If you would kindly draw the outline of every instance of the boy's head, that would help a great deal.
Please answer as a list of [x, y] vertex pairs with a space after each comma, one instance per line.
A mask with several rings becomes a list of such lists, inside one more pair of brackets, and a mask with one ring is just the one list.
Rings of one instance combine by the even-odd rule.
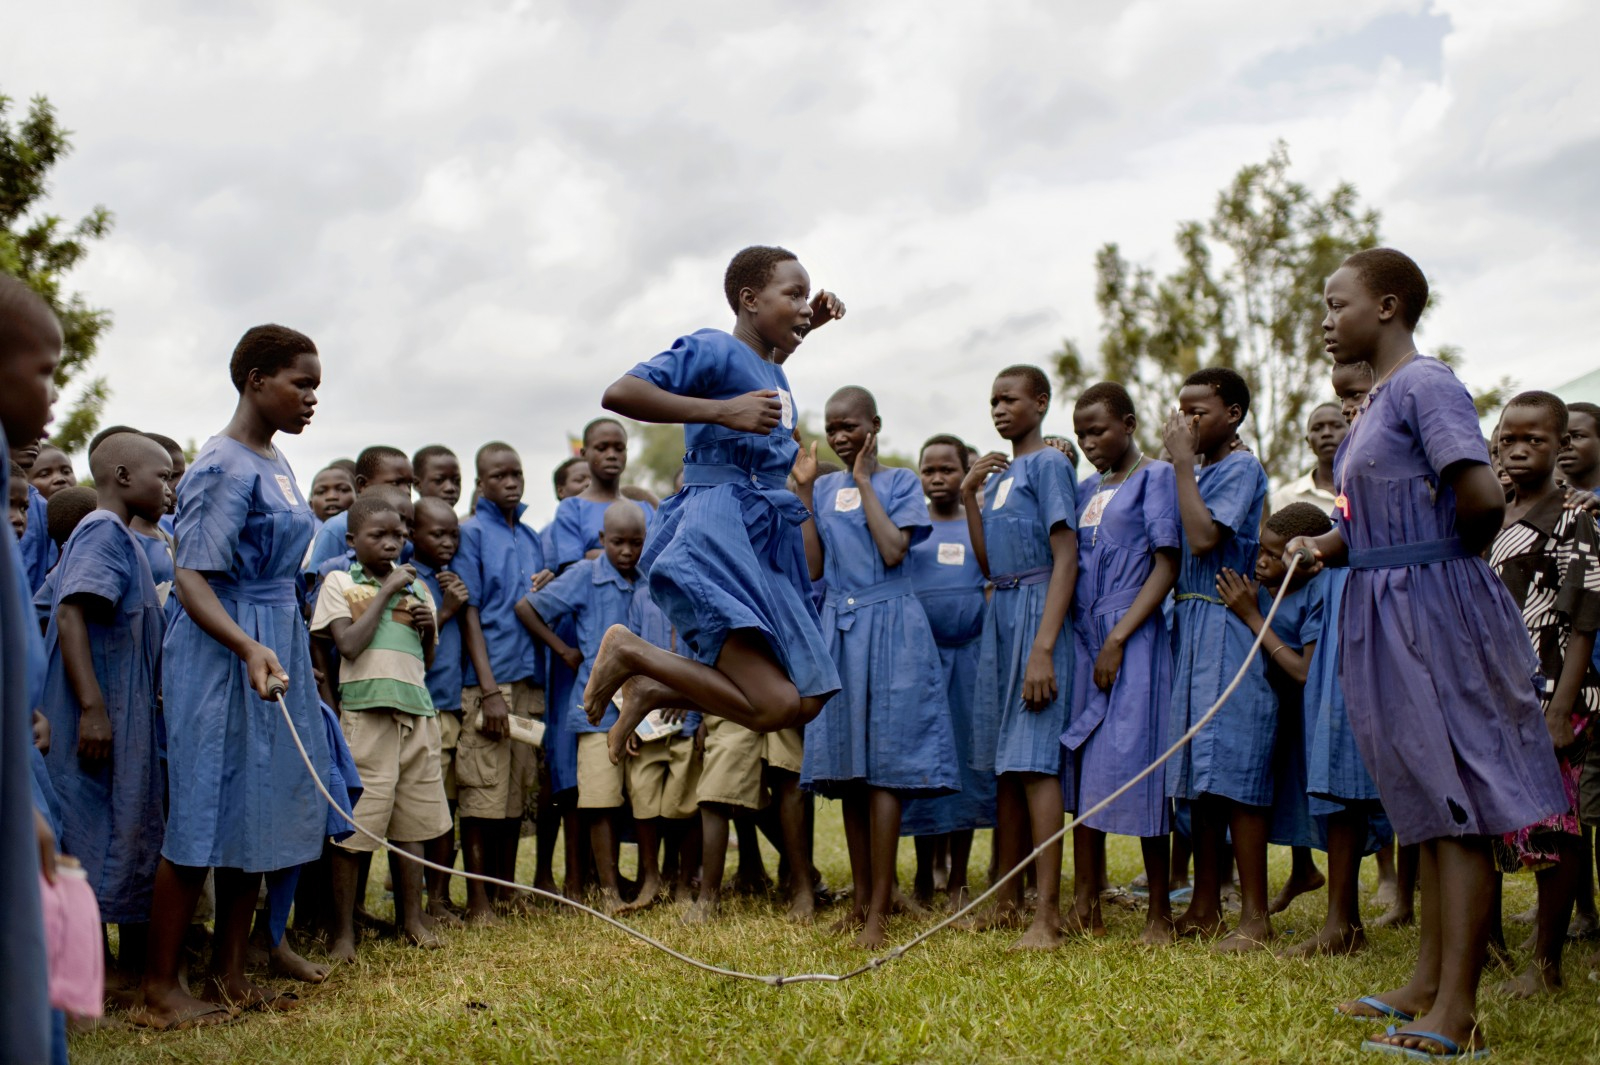
[[1567, 435], [1558, 461], [1561, 471], [1568, 482], [1593, 488], [1600, 466], [1600, 406], [1584, 401], [1567, 404], [1568, 416]]
[[369, 492], [357, 497], [348, 511], [347, 543], [364, 569], [377, 576], [385, 576], [400, 556], [405, 539], [405, 523], [388, 492]]
[[589, 422], [583, 429], [581, 456], [587, 463], [594, 480], [614, 489], [626, 467], [628, 436], [622, 424], [613, 418], [603, 417]]
[[318, 472], [312, 481], [309, 503], [314, 515], [321, 521], [325, 522], [334, 516], [347, 510], [355, 498], [354, 476], [342, 466], [329, 466]]
[[98, 496], [95, 489], [84, 486], [74, 486], [60, 490], [49, 501], [47, 509], [48, 535], [58, 548], [63, 547], [80, 522], [98, 507]]
[[378, 485], [370, 488], [366, 494], [375, 494], [390, 504], [401, 517], [407, 539], [412, 535], [415, 517], [415, 509], [410, 489], [391, 485]]
[[853, 467], [855, 459], [865, 446], [868, 435], [881, 432], [881, 421], [873, 393], [859, 386], [846, 386], [837, 390], [826, 402], [824, 416], [824, 429], [828, 443], [847, 468]]
[[1325, 283], [1326, 314], [1322, 325], [1326, 349], [1337, 363], [1370, 361], [1377, 351], [1379, 338], [1384, 330], [1398, 328], [1408, 335], [1415, 329], [1426, 306], [1429, 292], [1425, 277], [1416, 263], [1404, 254], [1390, 248], [1372, 248], [1351, 254]]
[[[1321, 536], [1333, 528], [1329, 515], [1311, 503], [1297, 502], [1280, 509], [1267, 518], [1263, 528], [1255, 569], [1256, 578], [1265, 587], [1275, 589], [1281, 584], [1287, 568], [1283, 561], [1283, 555], [1290, 540], [1300, 536]], [[1310, 579], [1311, 573], [1301, 568], [1297, 571], [1292, 587], [1298, 587]]]
[[316, 391], [321, 385], [321, 362], [316, 346], [309, 337], [295, 330], [276, 324], [254, 326], [243, 334], [230, 358], [230, 377], [240, 395], [274, 431], [297, 435], [303, 431], [312, 419], [317, 402]]
[[1341, 413], [1347, 426], [1352, 423], [1361, 406], [1374, 384], [1374, 375], [1370, 364], [1364, 361], [1348, 363], [1336, 363], [1331, 374], [1331, 383], [1335, 394], [1339, 397]]
[[488, 500], [509, 516], [521, 502], [525, 486], [525, 479], [519, 454], [508, 444], [497, 440], [481, 446], [476, 455], [476, 486], [481, 499]]
[[453, 508], [460, 500], [462, 485], [462, 474], [457, 456], [447, 447], [435, 444], [422, 447], [413, 456], [411, 462], [416, 480], [418, 496], [441, 499]]
[[1114, 468], [1127, 455], [1137, 428], [1137, 420], [1132, 399], [1125, 387], [1115, 382], [1101, 382], [1087, 388], [1076, 401], [1073, 413], [1074, 431], [1085, 456], [1098, 471], [1105, 473]]
[[16, 538], [20, 541], [26, 530], [29, 505], [29, 483], [22, 467], [13, 460], [9, 460], [8, 507], [9, 520]]
[[115, 500], [131, 515], [155, 523], [166, 513], [171, 496], [172, 461], [165, 448], [142, 433], [124, 432], [104, 437], [91, 453], [90, 464], [96, 491], [103, 500]]
[[1249, 388], [1242, 376], [1232, 369], [1221, 367], [1211, 367], [1196, 371], [1188, 376], [1179, 392], [1178, 405], [1194, 436], [1196, 452], [1202, 455], [1212, 454], [1233, 439], [1249, 410], [1251, 396]]
[[1568, 412], [1564, 403], [1553, 394], [1542, 391], [1528, 391], [1516, 395], [1505, 407], [1495, 434], [1501, 468], [1514, 486], [1527, 490], [1552, 485], [1563, 441], [1568, 431]]
[[631, 501], [620, 500], [607, 507], [603, 515], [602, 542], [608, 560], [620, 573], [628, 574], [632, 573], [642, 552], [647, 532], [646, 518], [640, 505]]
[[414, 558], [436, 569], [444, 568], [452, 561], [459, 547], [460, 535], [459, 520], [453, 508], [441, 498], [424, 496], [415, 503], [412, 538]]
[[757, 352], [764, 356], [770, 351], [777, 351], [781, 362], [799, 346], [810, 327], [811, 319], [809, 275], [792, 252], [775, 246], [750, 246], [735, 254], [725, 271], [724, 288], [729, 304], [744, 325], [754, 331], [767, 350]]
[[102, 428], [91, 438], [86, 451], [86, 458], [91, 464], [91, 472], [94, 453], [104, 441], [113, 436], [121, 434], [141, 434], [142, 431], [127, 425], [116, 424]]
[[171, 483], [174, 489], [172, 509], [168, 513], [175, 513], [175, 487], [185, 474], [187, 469], [187, 458], [181, 445], [174, 439], [159, 433], [147, 432], [145, 435], [154, 440], [167, 450], [172, 466], [172, 472]]
[[56, 397], [54, 374], [60, 358], [63, 339], [60, 325], [47, 303], [24, 282], [9, 276], [0, 276], [0, 427], [11, 444], [36, 442], [42, 437], [51, 417], [50, 409]]
[[553, 485], [558, 502], [562, 500], [580, 495], [591, 483], [592, 475], [588, 463], [581, 457], [574, 456], [565, 460], [556, 467], [553, 474]]
[[1021, 364], [1005, 368], [996, 375], [991, 392], [991, 419], [998, 433], [1005, 439], [1012, 441], [1022, 439], [1038, 428], [1049, 409], [1051, 400], [1051, 384], [1043, 371], [1036, 366]]
[[396, 448], [382, 445], [375, 445], [362, 450], [356, 461], [355, 488], [358, 495], [364, 492], [371, 486], [384, 485], [404, 488], [409, 492], [416, 482], [410, 460], [405, 453]]
[[967, 446], [960, 438], [947, 434], [940, 434], [929, 438], [922, 446], [919, 458], [919, 472], [925, 496], [936, 505], [948, 505], [959, 500], [960, 486], [970, 466]]
[[76, 477], [69, 457], [56, 446], [45, 444], [40, 447], [31, 469], [26, 472], [27, 481], [43, 496], [48, 500], [58, 491], [76, 484]]
[[1319, 461], [1331, 463], [1348, 430], [1348, 424], [1344, 417], [1340, 403], [1324, 402], [1313, 409], [1307, 421], [1307, 444]]

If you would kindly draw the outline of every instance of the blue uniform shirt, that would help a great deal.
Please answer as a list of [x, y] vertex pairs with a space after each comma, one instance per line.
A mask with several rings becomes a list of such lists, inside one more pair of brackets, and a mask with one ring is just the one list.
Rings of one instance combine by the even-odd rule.
[[[471, 604], [477, 608], [491, 669], [497, 684], [525, 681], [541, 685], [545, 682], [542, 663], [533, 639], [515, 616], [515, 604], [530, 591], [532, 577], [546, 567], [538, 533], [520, 521], [527, 504], [518, 504], [515, 523], [508, 523], [496, 503], [480, 498], [473, 516], [461, 523], [461, 542], [452, 566], [470, 589]], [[463, 663], [463, 683], [470, 688], [480, 683], [470, 660]]]
[[[461, 710], [463, 679], [463, 646], [458, 612], [438, 627], [433, 666], [427, 670], [427, 685], [435, 710]], [[411, 563], [431, 594], [437, 611], [442, 614], [444, 599], [439, 583], [438, 570], [414, 558]]]
[[[605, 512], [613, 504], [574, 497], [560, 501], [555, 517], [543, 536], [547, 564], [555, 570], [584, 558], [588, 551], [604, 548], [601, 540]], [[647, 535], [656, 517], [654, 509], [644, 503], [624, 498], [620, 501], [636, 503], [645, 514]]]
[[591, 725], [581, 711], [582, 695], [603, 635], [611, 625], [627, 624], [635, 595], [646, 586], [636, 578], [631, 580], [620, 573], [604, 554], [597, 558], [579, 560], [541, 591], [529, 593], [526, 598], [546, 624], [554, 628], [559, 621], [571, 617], [576, 623], [578, 646], [584, 657], [573, 688], [574, 698], [581, 708], [573, 719], [573, 731], [578, 733], [605, 732], [615, 723], [618, 715], [615, 704], [609, 706], [599, 725]]
[[29, 590], [36, 593], [42, 586], [47, 575], [59, 557], [59, 549], [49, 536], [47, 502], [42, 494], [30, 484], [28, 488], [28, 503], [26, 528], [19, 542], [19, 548], [26, 568]]

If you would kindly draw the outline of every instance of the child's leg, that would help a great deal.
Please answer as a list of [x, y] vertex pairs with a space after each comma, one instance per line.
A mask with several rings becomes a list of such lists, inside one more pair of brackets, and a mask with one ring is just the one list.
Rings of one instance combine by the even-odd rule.
[[1217, 944], [1217, 949], [1228, 952], [1243, 952], [1263, 948], [1273, 935], [1267, 907], [1267, 839], [1270, 831], [1271, 809], [1232, 802], [1228, 820], [1233, 842], [1233, 853], [1237, 864], [1241, 901], [1240, 919], [1236, 928]]
[[354, 962], [356, 958], [356, 936], [354, 916], [358, 901], [357, 896], [360, 889], [362, 854], [336, 846], [332, 856], [332, 885], [334, 916], [333, 938], [329, 950], [330, 958], [337, 962]]
[[[422, 866], [391, 852], [389, 859], [391, 875], [395, 888], [395, 923], [402, 936], [414, 945], [430, 949], [442, 946], [441, 942], [423, 920], [422, 896], [424, 879]], [[424, 846], [422, 842], [392, 842], [400, 851], [418, 858], [423, 856]]]
[[[495, 852], [496, 878], [513, 883], [517, 882], [516, 868], [521, 835], [522, 817], [511, 817], [499, 820], [495, 832], [496, 845]], [[502, 905], [514, 904], [525, 896], [511, 888], [497, 885], [493, 890], [495, 896]]]
[[207, 983], [209, 991], [225, 1004], [252, 1006], [267, 1004], [279, 997], [254, 984], [245, 974], [248, 939], [259, 894], [261, 874], [232, 869], [216, 869], [215, 876], [217, 903], [211, 967]]
[[768, 786], [772, 793], [772, 805], [776, 809], [782, 838], [783, 852], [789, 867], [787, 920], [797, 923], [810, 923], [814, 915], [815, 899], [814, 884], [809, 842], [807, 799], [799, 787], [799, 774], [770, 767], [767, 771]]
[[872, 898], [871, 864], [872, 849], [869, 800], [866, 787], [854, 785], [842, 796], [842, 810], [852, 881], [851, 909], [833, 924], [830, 930], [837, 934], [846, 934], [865, 923]]
[[968, 870], [974, 838], [973, 830], [967, 829], [949, 833], [950, 868], [947, 890], [950, 909], [954, 911], [966, 905], [970, 900], [970, 892], [968, 886]]
[[663, 885], [658, 856], [660, 847], [659, 818], [635, 818], [635, 829], [639, 862], [639, 889], [633, 901], [618, 908], [617, 913], [622, 914], [639, 911], [653, 905], [661, 893]]
[[[463, 866], [466, 872], [481, 875], [491, 875], [491, 856], [497, 843], [498, 819], [462, 817], [460, 821]], [[488, 885], [476, 879], [467, 879], [468, 908], [466, 921], [470, 924], [497, 924], [498, 919], [494, 912]]]
[[1191, 886], [1189, 870], [1192, 848], [1191, 839], [1175, 828], [1171, 834], [1170, 882], [1174, 888]]
[[553, 858], [562, 822], [562, 810], [555, 800], [549, 763], [547, 759], [540, 759], [539, 789], [536, 810], [536, 861], [534, 886], [553, 893], [556, 889], [553, 873]]
[[1415, 901], [1419, 880], [1419, 845], [1400, 846], [1396, 840], [1395, 849], [1395, 864], [1396, 884], [1394, 897], [1387, 911], [1373, 922], [1375, 927], [1401, 927], [1409, 925], [1415, 920]]
[[613, 818], [615, 808], [584, 809], [582, 816], [588, 823], [588, 834], [595, 861], [601, 892], [601, 908], [608, 913], [614, 913], [621, 905], [614, 842], [615, 836]]
[[1285, 957], [1302, 957], [1326, 954], [1353, 954], [1367, 947], [1359, 907], [1359, 876], [1361, 856], [1369, 830], [1369, 819], [1363, 811], [1343, 810], [1328, 817], [1328, 896], [1325, 922], [1318, 934], [1282, 952]]
[[[433, 920], [450, 927], [460, 926], [462, 922], [449, 907], [450, 874], [431, 870], [426, 871], [428, 901], [427, 914]], [[431, 862], [449, 867], [454, 865], [456, 855], [454, 826], [423, 846], [424, 856]]]
[[1587, 863], [1580, 836], [1563, 834], [1554, 838], [1558, 859], [1556, 864], [1537, 871], [1537, 914], [1533, 955], [1527, 968], [1515, 978], [1501, 985], [1501, 989], [1517, 1000], [1530, 998], [1542, 992], [1555, 991], [1563, 986], [1562, 959], [1572, 912], [1582, 879], [1587, 876]]
[[163, 858], [158, 866], [153, 894], [152, 917], [148, 939], [148, 959], [142, 983], [143, 1006], [131, 1012], [135, 1023], [155, 1027], [166, 1027], [177, 1024], [198, 1024], [219, 1023], [228, 1019], [228, 1012], [188, 994], [180, 982], [184, 940], [209, 871], [202, 867], [180, 867]]
[[[1442, 938], [1437, 840], [1402, 848], [1398, 857], [1410, 849], [1417, 855], [1417, 872], [1420, 891], [1420, 930], [1417, 961], [1410, 979], [1402, 987], [1372, 996], [1384, 1003], [1416, 1017], [1432, 1008], [1439, 991], [1442, 950]], [[1346, 1015], [1386, 1021], [1390, 1019], [1359, 1002], [1347, 1001], [1336, 1008]], [[1492, 858], [1489, 873], [1492, 879]]]
[[1597, 913], [1596, 898], [1595, 864], [1593, 850], [1594, 836], [1592, 827], [1583, 825], [1580, 846], [1579, 863], [1582, 869], [1575, 898], [1575, 917], [1569, 934], [1571, 938], [1588, 938], [1600, 929], [1600, 913]]
[[1147, 922], [1140, 941], [1151, 946], [1172, 944], [1176, 938], [1170, 899], [1169, 836], [1155, 836], [1141, 839], [1148, 891], [1148, 909]]
[[733, 819], [734, 837], [737, 841], [738, 859], [736, 869], [734, 890], [737, 895], [766, 896], [771, 889], [771, 881], [762, 858], [760, 828], [761, 812], [742, 809]]
[[1104, 833], [1084, 825], [1077, 825], [1073, 831], [1074, 882], [1074, 903], [1066, 921], [1069, 930], [1087, 932], [1100, 937], [1106, 934], [1101, 907], [1099, 885], [1104, 878]]
[[576, 901], [581, 899], [588, 886], [588, 871], [589, 867], [587, 835], [581, 830], [579, 815], [575, 803], [569, 803], [562, 809], [562, 834], [565, 841], [565, 875], [561, 891], [566, 898]]
[[1375, 855], [1378, 874], [1378, 887], [1373, 900], [1375, 904], [1388, 908], [1392, 906], [1397, 898], [1398, 888], [1395, 860], [1395, 842], [1392, 836], [1380, 848]]
[[672, 823], [677, 827], [668, 833], [668, 848], [675, 848], [677, 856], [676, 875], [674, 879], [673, 898], [674, 903], [687, 904], [693, 902], [693, 883], [701, 862], [702, 843], [701, 818], [697, 815]]
[[934, 893], [934, 873], [938, 858], [938, 842], [946, 837], [942, 835], [923, 835], [914, 837], [914, 848], [916, 863], [913, 886], [913, 897], [919, 903], [926, 906], [931, 904]]
[[[1016, 774], [1004, 774], [997, 777], [996, 796], [996, 826], [992, 832], [993, 854], [990, 876], [991, 884], [1021, 864], [1029, 849], [1026, 845], [1029, 810], [1021, 780]], [[997, 927], [1020, 927], [1023, 901], [1023, 876], [1019, 873], [1000, 887], [988, 912], [968, 918], [964, 926], [972, 930], [984, 930]]]
[[[1012, 949], [1044, 949], [1061, 944], [1060, 890], [1062, 867], [1062, 845], [1059, 839], [1044, 847], [1035, 863], [1037, 902], [1034, 916], [1030, 926], [1014, 945]], [[1059, 776], [1051, 774], [1021, 772], [1018, 776], [1025, 796], [1032, 848], [1036, 850], [1063, 827], [1064, 809]]]
[[684, 917], [685, 923], [706, 923], [716, 916], [719, 906], [727, 849], [730, 808], [719, 803], [702, 803], [700, 807], [703, 857], [700, 894], [697, 901]]
[[1194, 871], [1192, 896], [1185, 913], [1175, 920], [1175, 930], [1178, 935], [1218, 935], [1224, 930], [1221, 909], [1221, 886], [1225, 856], [1227, 852], [1225, 814], [1219, 802], [1210, 796], [1201, 796], [1188, 804], [1190, 828], [1189, 845], [1192, 851]]
[[1268, 910], [1269, 914], [1278, 914], [1287, 909], [1294, 899], [1300, 895], [1323, 887], [1326, 881], [1321, 871], [1317, 869], [1310, 847], [1295, 846], [1291, 848], [1292, 860], [1290, 876], [1284, 886], [1270, 902]]
[[856, 945], [868, 949], [877, 949], [883, 945], [892, 891], [894, 886], [902, 807], [900, 795], [887, 789], [871, 788], [868, 794], [871, 896], [863, 929], [856, 939]]

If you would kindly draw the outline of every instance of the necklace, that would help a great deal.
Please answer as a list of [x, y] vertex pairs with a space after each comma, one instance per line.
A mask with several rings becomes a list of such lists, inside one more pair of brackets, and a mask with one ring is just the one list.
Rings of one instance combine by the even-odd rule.
[[[1119, 480], [1113, 483], [1103, 479], [1095, 494], [1097, 498], [1103, 493], [1105, 497], [1099, 508], [1099, 513], [1098, 517], [1102, 517], [1114, 496], [1127, 481], [1140, 467], [1145, 459], [1141, 452], [1136, 450], [1135, 462], [1122, 474]], [[1101, 520], [1096, 520], [1091, 537], [1091, 546], [1097, 545], [1099, 531]]]
[[1364, 399], [1352, 422], [1344, 466], [1341, 472], [1338, 495], [1335, 500], [1335, 506], [1347, 521], [1350, 517], [1351, 510], [1349, 499], [1345, 489], [1355, 452], [1354, 439], [1362, 420], [1361, 416], [1370, 406], [1374, 398], [1386, 382], [1401, 368], [1418, 356], [1418, 351], [1414, 348], [1387, 371], [1373, 386]]

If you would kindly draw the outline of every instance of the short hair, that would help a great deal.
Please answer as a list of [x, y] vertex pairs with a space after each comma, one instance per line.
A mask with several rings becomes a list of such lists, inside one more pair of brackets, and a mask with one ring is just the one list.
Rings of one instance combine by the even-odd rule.
[[94, 452], [105, 440], [114, 435], [125, 433], [144, 435], [141, 431], [127, 425], [112, 425], [102, 429], [91, 438], [85, 456], [91, 459]]
[[607, 506], [602, 516], [602, 529], [610, 527], [613, 523], [626, 523], [626, 527], [635, 527], [641, 530], [648, 530], [648, 521], [644, 508], [640, 503], [627, 499], [620, 499]]
[[617, 427], [626, 439], [628, 434], [626, 429], [621, 422], [614, 418], [606, 416], [601, 416], [590, 421], [583, 428], [580, 438], [583, 446], [587, 447], [590, 437], [594, 430], [603, 425], [611, 424]]
[[1413, 260], [1399, 251], [1389, 248], [1381, 247], [1359, 251], [1346, 258], [1342, 265], [1355, 271], [1368, 291], [1377, 298], [1393, 294], [1399, 302], [1401, 319], [1408, 330], [1415, 328], [1428, 302], [1429, 290], [1425, 276]]
[[458, 461], [454, 452], [449, 448], [440, 444], [431, 444], [418, 449], [410, 459], [413, 471], [418, 477], [429, 461], [436, 458], [447, 458]]
[[58, 491], [48, 500], [46, 524], [50, 539], [58, 545], [64, 545], [80, 522], [98, 507], [98, 496], [95, 489], [85, 486], [71, 486]]
[[437, 517], [442, 520], [446, 515], [452, 519], [456, 519], [459, 525], [459, 519], [452, 507], [443, 500], [437, 497], [423, 497], [415, 503], [414, 518], [419, 522], [424, 516]]
[[1338, 374], [1341, 370], [1356, 373], [1370, 382], [1376, 378], [1370, 362], [1363, 360], [1353, 362], [1347, 363], [1336, 363], [1333, 368], [1331, 374]]
[[964, 471], [970, 468], [971, 457], [968, 445], [958, 437], [950, 434], [937, 434], [925, 440], [918, 452], [919, 463], [924, 452], [932, 446], [951, 446], [956, 450], [961, 467]]
[[508, 452], [514, 455], [518, 454], [512, 446], [502, 441], [496, 440], [484, 444], [477, 451], [475, 455], [475, 468], [481, 470], [485, 459], [490, 455]]
[[381, 513], [392, 513], [399, 519], [401, 516], [394, 500], [385, 493], [364, 493], [355, 500], [347, 511], [348, 519], [347, 530], [352, 534], [359, 532], [372, 518]]
[[1506, 405], [1507, 410], [1513, 407], [1523, 407], [1541, 410], [1550, 415], [1559, 436], [1567, 433], [1569, 408], [1560, 398], [1549, 392], [1536, 390], [1531, 390], [1517, 394]]
[[1342, 407], [1340, 403], [1335, 401], [1324, 401], [1314, 406], [1307, 416], [1307, 424], [1315, 416], [1317, 412], [1326, 409], [1330, 409], [1342, 415]]
[[1249, 411], [1251, 395], [1248, 385], [1239, 373], [1227, 367], [1208, 367], [1193, 372], [1184, 381], [1184, 386], [1201, 386], [1210, 387], [1226, 406], [1239, 405], [1241, 412], [1241, 422]]
[[1114, 418], [1137, 417], [1132, 397], [1121, 383], [1109, 381], [1103, 381], [1090, 386], [1075, 401], [1074, 411], [1086, 410], [1097, 405], [1103, 405]]
[[335, 467], [343, 469], [349, 474], [353, 481], [356, 474], [356, 464], [354, 460], [346, 457], [341, 457], [333, 460], [329, 463], [329, 467]]
[[859, 406], [865, 410], [871, 418], [879, 416], [875, 396], [863, 386], [848, 385], [838, 389], [828, 398], [827, 405], [831, 406], [836, 402], [849, 404], [852, 410]]
[[724, 287], [726, 297], [731, 309], [737, 314], [739, 307], [739, 292], [746, 288], [759, 291], [768, 284], [777, 265], [785, 261], [798, 261], [798, 257], [792, 252], [782, 247], [757, 245], [744, 248], [733, 256], [725, 270]]
[[343, 474], [354, 485], [354, 473], [344, 465], [336, 463], [327, 466], [318, 471], [313, 477], [313, 482], [325, 473], [335, 472]]
[[561, 491], [565, 486], [570, 471], [573, 466], [582, 463], [586, 464], [586, 460], [579, 456], [572, 456], [559, 463], [553, 472], [553, 486], [558, 496]]
[[379, 471], [384, 462], [396, 459], [410, 463], [407, 455], [398, 448], [384, 445], [373, 445], [362, 450], [357, 457], [355, 475], [370, 481]]
[[313, 341], [303, 333], [277, 324], [266, 324], [252, 327], [244, 333], [234, 349], [229, 364], [230, 376], [237, 391], [243, 393], [251, 372], [258, 372], [265, 376], [272, 376], [290, 364], [302, 354], [318, 355], [318, 351]]
[[186, 458], [183, 447], [174, 439], [159, 433], [145, 432], [144, 435], [159, 444], [168, 451], [175, 461]]
[[1298, 536], [1320, 536], [1330, 531], [1333, 527], [1330, 515], [1313, 503], [1296, 501], [1274, 512], [1266, 519], [1265, 528], [1289, 540]]
[[1030, 364], [1016, 364], [1003, 369], [995, 375], [995, 380], [1006, 377], [1014, 377], [1023, 380], [1033, 395], [1045, 397], [1048, 401], [1052, 396], [1052, 387], [1048, 377], [1042, 369]]
[[121, 465], [132, 467], [136, 460], [141, 461], [158, 454], [170, 464], [170, 455], [160, 444], [142, 433], [113, 433], [104, 440], [90, 459], [91, 473], [98, 485], [107, 485], [114, 478], [116, 466]]
[[1566, 404], [1570, 422], [1570, 415], [1576, 413], [1585, 414], [1600, 426], [1600, 405], [1585, 401], [1578, 401]]

